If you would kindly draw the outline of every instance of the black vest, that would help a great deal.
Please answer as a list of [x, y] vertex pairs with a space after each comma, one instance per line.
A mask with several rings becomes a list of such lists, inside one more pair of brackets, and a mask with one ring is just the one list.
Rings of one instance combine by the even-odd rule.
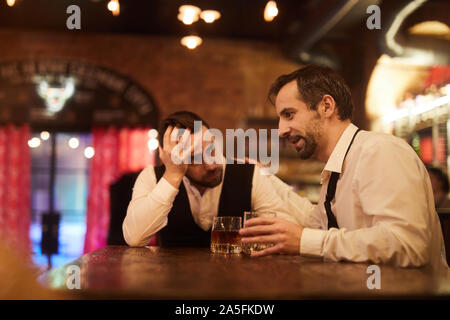
[[[158, 232], [160, 245], [163, 247], [210, 247], [211, 230], [205, 231], [196, 224], [193, 218], [189, 202], [188, 195], [183, 183], [181, 183], [172, 208], [168, 215], [168, 222], [166, 226]], [[218, 216], [238, 216], [243, 217], [243, 211], [251, 211], [251, 194], [254, 165], [250, 164], [227, 164], [218, 207]], [[157, 181], [162, 177], [165, 169], [164, 165], [154, 168]]]

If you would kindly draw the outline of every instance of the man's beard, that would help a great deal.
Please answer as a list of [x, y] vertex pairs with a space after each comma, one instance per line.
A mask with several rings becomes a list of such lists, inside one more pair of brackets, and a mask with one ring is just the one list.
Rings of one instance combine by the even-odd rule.
[[298, 141], [303, 140], [303, 147], [299, 148], [295, 147], [298, 153], [300, 158], [304, 160], [309, 159], [315, 155], [318, 144], [317, 140], [321, 135], [321, 122], [313, 122], [310, 127], [306, 128], [309, 130], [303, 135], [299, 134], [293, 134], [288, 138], [291, 143], [298, 143]]
[[[212, 188], [218, 186], [222, 181], [223, 170], [224, 169], [220, 168], [213, 171], [209, 172], [200, 180], [195, 179], [188, 175], [186, 175], [189, 179], [192, 182], [198, 185], [203, 187]], [[219, 174], [217, 174], [217, 177], [211, 178], [210, 177], [216, 174], [217, 171], [219, 171]]]
[[304, 160], [312, 157], [316, 151], [317, 147], [317, 142], [315, 138], [312, 134], [307, 134], [306, 137], [301, 136], [303, 137], [300, 138], [304, 140], [304, 145], [302, 149], [301, 150], [297, 150], [298, 153], [300, 158]]

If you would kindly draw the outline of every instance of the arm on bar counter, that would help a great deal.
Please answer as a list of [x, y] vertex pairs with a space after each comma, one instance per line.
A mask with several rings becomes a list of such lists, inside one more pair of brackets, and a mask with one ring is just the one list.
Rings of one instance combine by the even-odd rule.
[[290, 142], [295, 148], [300, 158], [307, 159], [314, 158], [326, 164], [320, 178], [322, 186], [318, 205], [313, 212], [321, 220], [320, 227], [310, 228], [305, 225], [299, 227], [276, 219], [258, 218], [247, 221], [244, 228], [240, 230], [243, 243], [273, 242], [273, 246], [253, 254], [257, 256], [272, 254], [298, 254], [338, 261], [384, 263], [402, 267], [431, 267], [435, 269], [448, 268], [445, 258], [445, 248], [439, 220], [434, 205], [431, 183], [423, 163], [416, 153], [406, 141], [388, 134], [362, 130], [351, 122], [354, 108], [350, 90], [342, 77], [331, 68], [311, 64], [277, 78], [270, 88], [269, 97], [275, 107], [278, 117], [279, 136]]
[[[149, 166], [141, 172], [136, 181], [133, 191], [132, 199], [129, 205], [126, 217], [124, 221], [123, 228], [124, 238], [130, 246], [147, 246], [152, 236], [167, 225], [168, 215], [172, 207], [173, 202], [179, 191], [163, 178], [157, 183], [153, 166]], [[276, 212], [279, 217], [297, 224], [302, 223], [307, 226], [312, 227], [316, 227], [319, 222], [311, 213], [314, 207], [308, 199], [296, 195], [292, 188], [274, 176], [269, 176], [261, 174], [258, 166], [255, 166], [252, 183], [253, 182], [251, 202], [253, 211], [269, 211]]]
[[[175, 164], [171, 155], [177, 145], [183, 143], [183, 140], [169, 139], [175, 131], [173, 126], [169, 126], [165, 132], [164, 137], [163, 149], [160, 148], [160, 157], [165, 166], [164, 174], [158, 182], [154, 166], [150, 166], [143, 170], [137, 178], [133, 191], [132, 199], [129, 205], [123, 225], [123, 232], [126, 242], [131, 246], [144, 246], [148, 244], [152, 236], [168, 224], [168, 217], [172, 210], [173, 204], [179, 192], [179, 188], [182, 182], [187, 192], [189, 201], [185, 205], [190, 205], [190, 210], [185, 210], [186, 215], [192, 213], [195, 223], [206, 232], [211, 228], [213, 217], [217, 216], [224, 179], [217, 180], [217, 184], [204, 184], [202, 193], [190, 182], [192, 178], [187, 173], [190, 166], [201, 169], [197, 179], [207, 177], [210, 172], [215, 172], [216, 165], [212, 166], [202, 164], [198, 165], [180, 164]], [[267, 211], [276, 212], [280, 218], [296, 223], [296, 220], [307, 222], [302, 216], [308, 217], [313, 206], [307, 199], [295, 196], [295, 201], [291, 201], [293, 191], [289, 186], [281, 182], [278, 178], [262, 174], [258, 165], [255, 165], [251, 179], [251, 192], [250, 203], [252, 211]], [[227, 165], [223, 164], [221, 172], [223, 178]], [[184, 138], [189, 139], [189, 131], [184, 131]], [[297, 215], [293, 215], [294, 211]]]
[[[281, 224], [276, 221], [263, 221], [259, 224], [272, 224], [272, 229], [268, 227], [258, 230], [258, 224], [256, 220], [249, 222], [247, 230], [241, 230], [245, 236], [254, 238], [243, 241], [269, 241], [268, 237], [286, 239], [279, 242], [280, 246], [270, 248], [255, 254], [256, 256], [281, 252], [323, 258], [327, 260], [338, 261], [385, 263], [403, 267], [415, 267], [430, 266], [434, 269], [447, 268], [442, 235], [433, 202], [430, 181], [423, 165], [409, 146], [399, 139], [387, 139], [383, 136], [371, 137], [363, 133], [363, 138], [355, 146], [353, 152], [349, 157], [344, 177], [338, 186], [336, 201], [333, 205], [333, 210], [336, 214], [341, 228], [332, 228], [327, 230], [327, 216], [323, 205], [316, 206], [311, 213], [315, 226], [305, 226], [301, 228], [300, 252], [284, 252], [288, 248], [294, 248], [284, 245], [290, 243], [295, 234], [287, 224]], [[325, 187], [320, 198], [324, 198]], [[281, 231], [274, 230], [283, 227]], [[296, 198], [292, 195], [291, 201]]]
[[147, 246], [152, 236], [167, 224], [167, 217], [172, 207], [173, 202], [179, 190], [172, 186], [163, 176], [157, 184], [153, 166], [149, 166], [140, 173], [137, 179], [133, 189], [132, 199], [128, 207], [127, 213], [123, 225], [123, 232], [125, 241], [131, 246]]

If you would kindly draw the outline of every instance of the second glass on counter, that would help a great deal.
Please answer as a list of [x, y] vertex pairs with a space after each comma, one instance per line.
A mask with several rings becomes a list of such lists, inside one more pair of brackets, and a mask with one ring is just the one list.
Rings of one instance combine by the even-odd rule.
[[[273, 246], [273, 243], [256, 243], [254, 244], [242, 244], [242, 251], [246, 254], [250, 254], [255, 251], [258, 251], [263, 250], [272, 246]], [[257, 212], [253, 211], [251, 212], [244, 212], [244, 225], [247, 220], [248, 220], [259, 217], [266, 217], [273, 218], [277, 217], [275, 212]]]

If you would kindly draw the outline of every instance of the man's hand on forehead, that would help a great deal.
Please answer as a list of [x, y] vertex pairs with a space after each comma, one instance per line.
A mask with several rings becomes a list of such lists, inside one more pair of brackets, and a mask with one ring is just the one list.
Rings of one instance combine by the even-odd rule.
[[[163, 141], [163, 145], [159, 147], [159, 156], [166, 168], [164, 175], [164, 177], [170, 184], [176, 188], [178, 188], [181, 182], [182, 177], [185, 175], [187, 168], [188, 162], [185, 155], [189, 156], [191, 151], [190, 149], [183, 151], [184, 146], [181, 141], [189, 141], [189, 131], [179, 132], [179, 129], [169, 125], [164, 134]], [[179, 143], [178, 134], [181, 133], [180, 141]]]
[[164, 149], [170, 156], [173, 161], [177, 164], [186, 163], [190, 163], [187, 161], [193, 149], [193, 146], [191, 146], [189, 137], [190, 135], [190, 130], [171, 126], [168, 126], [164, 135]]
[[[182, 158], [191, 160], [187, 163], [198, 164], [205, 162], [209, 164], [221, 162], [214, 158], [213, 154], [215, 147], [215, 136], [210, 133], [209, 129], [200, 131], [193, 132], [189, 129], [169, 126], [166, 133], [170, 135], [170, 144], [175, 147], [176, 144], [177, 157], [184, 153]], [[208, 159], [204, 158], [205, 154]]]

